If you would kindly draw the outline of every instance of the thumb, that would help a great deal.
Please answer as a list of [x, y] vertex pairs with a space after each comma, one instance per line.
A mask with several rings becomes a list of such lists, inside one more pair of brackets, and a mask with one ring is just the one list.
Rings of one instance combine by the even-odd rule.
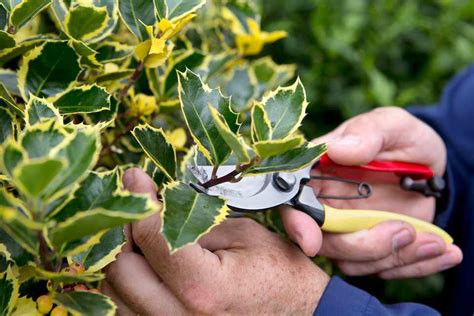
[[341, 133], [328, 143], [328, 156], [336, 163], [343, 165], [362, 165], [374, 160], [377, 154], [383, 149], [384, 143], [384, 135], [382, 135], [377, 123], [369, 112], [368, 113], [354, 118], [345, 123], [345, 127]]

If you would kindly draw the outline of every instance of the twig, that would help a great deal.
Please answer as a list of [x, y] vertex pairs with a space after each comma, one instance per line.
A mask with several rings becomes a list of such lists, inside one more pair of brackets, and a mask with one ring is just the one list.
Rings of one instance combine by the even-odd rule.
[[206, 189], [227, 182], [236, 182], [240, 177], [238, 178], [236, 177], [247, 170], [253, 166], [258, 162], [260, 158], [258, 157], [254, 157], [249, 163], [237, 166], [236, 169], [229, 173], [221, 177], [218, 177], [212, 178], [208, 181], [200, 185]]
[[128, 91], [134, 84], [138, 79], [144, 67], [144, 62], [142, 61], [140, 61], [137, 65], [134, 71], [127, 84], [123, 88], [120, 92], [119, 97], [121, 99], [123, 99], [128, 93]]

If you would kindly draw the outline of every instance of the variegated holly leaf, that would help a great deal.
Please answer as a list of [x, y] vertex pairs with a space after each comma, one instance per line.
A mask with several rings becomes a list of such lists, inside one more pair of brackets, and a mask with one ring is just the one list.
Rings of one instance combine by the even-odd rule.
[[66, 33], [71, 37], [77, 40], [83, 41], [87, 41], [97, 36], [107, 27], [109, 18], [106, 7], [97, 7], [90, 5], [83, 5], [79, 4], [70, 9], [66, 14], [64, 24]]
[[12, 95], [20, 96], [20, 92], [18, 88], [18, 77], [17, 72], [7, 69], [0, 69], [0, 83], [2, 83]]
[[147, 40], [148, 36], [145, 25], [152, 25], [156, 23], [154, 1], [146, 0], [119, 0], [118, 2], [120, 15], [122, 19], [126, 25], [135, 36], [141, 41]]
[[166, 176], [170, 180], [174, 180], [176, 177], [176, 154], [174, 146], [170, 142], [167, 136], [162, 129], [157, 129], [147, 124], [138, 126], [131, 132], [144, 151], [151, 160]]
[[99, 281], [104, 279], [105, 275], [100, 273], [96, 273], [86, 272], [79, 274], [71, 273], [71, 271], [65, 271], [63, 270], [58, 272], [45, 270], [40, 267], [34, 266], [27, 266], [22, 268], [22, 272], [31, 274], [35, 279], [42, 280], [53, 280], [51, 281], [61, 282], [65, 284], [82, 283]]
[[19, 200], [14, 197], [4, 189], [0, 189], [0, 230], [6, 233], [9, 237], [0, 235], [1, 240], [9, 241], [9, 243], [5, 243], [5, 245], [11, 247], [11, 251], [16, 250], [13, 254], [21, 259], [21, 257], [27, 260], [22, 250], [17, 249], [17, 243], [26, 251], [34, 255], [38, 255], [38, 242], [37, 233], [42, 230], [42, 226], [33, 222], [17, 209], [20, 204]]
[[[74, 194], [74, 198], [67, 203], [60, 211], [52, 215], [51, 220], [58, 223], [55, 227], [50, 230], [50, 239], [53, 245], [58, 247], [67, 242], [74, 242], [84, 237], [98, 233], [102, 230], [111, 228], [128, 223], [132, 221], [142, 219], [154, 213], [158, 208], [156, 204], [146, 196], [119, 191], [118, 173], [117, 170], [107, 172], [91, 172], [88, 177], [84, 180], [81, 186]], [[88, 240], [84, 240], [81, 242], [88, 242]], [[76, 247], [80, 246], [79, 242]]]
[[95, 85], [86, 85], [68, 90], [62, 94], [53, 102], [54, 106], [58, 109], [61, 114], [90, 113], [99, 112], [105, 110], [110, 110], [110, 100], [111, 96], [105, 89], [94, 84]]
[[69, 43], [74, 49], [76, 53], [79, 57], [80, 65], [83, 68], [88, 68], [96, 70], [103, 70], [103, 66], [96, 58], [97, 52], [85, 43], [81, 41], [75, 40], [70, 40]]
[[13, 36], [10, 34], [4, 31], [0, 30], [0, 51], [2, 51], [4, 49], [10, 48], [15, 46], [16, 44], [16, 42]]
[[90, 124], [96, 124], [103, 123], [104, 126], [109, 125], [113, 123], [117, 114], [119, 106], [119, 102], [115, 97], [111, 97], [110, 100], [110, 109], [108, 110], [103, 110], [98, 112], [85, 114], [84, 117], [86, 121]]
[[[76, 79], [80, 71], [78, 56], [73, 48], [68, 45], [64, 40], [59, 42], [48, 42], [31, 50], [24, 57], [18, 73], [18, 83], [19, 89], [24, 100], [27, 100], [30, 93], [40, 97], [50, 97], [62, 92], [68, 88]], [[53, 64], [51, 60], [55, 61]]]
[[20, 1], [12, 1], [17, 4], [11, 9], [10, 15], [10, 24], [16, 28], [14, 29], [19, 29], [32, 19], [35, 16], [45, 8], [51, 4], [52, 0], [24, 0]]
[[316, 161], [318, 159], [326, 152], [327, 148], [325, 144], [318, 145], [311, 143], [307, 143], [301, 147], [292, 149], [280, 155], [273, 156], [264, 160], [259, 164], [247, 170], [246, 173], [251, 175], [278, 172], [289, 172], [301, 169]]
[[268, 116], [272, 129], [272, 139], [282, 139], [294, 133], [299, 127], [306, 113], [306, 108], [308, 104], [306, 97], [306, 92], [301, 82], [298, 78], [293, 85], [288, 87], [280, 87], [263, 98], [261, 102]]
[[0, 301], [0, 315], [10, 315], [12, 311], [15, 306], [19, 293], [19, 284], [18, 280], [13, 271], [9, 266], [5, 272], [0, 273], [0, 294], [1, 292]]
[[103, 315], [110, 316], [115, 315], [115, 306], [111, 299], [104, 295], [92, 293], [84, 291], [77, 291], [75, 292], [67, 292], [63, 293], [55, 294], [53, 299], [56, 304], [64, 308], [71, 313], [79, 315]]
[[96, 49], [97, 53], [98, 53], [96, 57], [99, 62], [104, 63], [117, 62], [129, 57], [133, 54], [133, 47], [117, 42], [108, 41], [100, 44]]
[[199, 193], [188, 185], [180, 182], [175, 182], [166, 186], [163, 193], [164, 203], [164, 208], [162, 213], [163, 223], [162, 231], [172, 252], [177, 250], [186, 245], [194, 242], [224, 220], [228, 213], [228, 208], [223, 199]]
[[221, 136], [232, 150], [234, 155], [236, 156], [240, 164], [244, 164], [250, 162], [250, 157], [248, 147], [243, 138], [240, 134], [232, 132], [227, 123], [221, 114], [213, 106], [209, 106], [214, 123]]
[[0, 29], [4, 29], [8, 23], [8, 12], [4, 5], [5, 4], [0, 3]]
[[272, 128], [271, 123], [265, 110], [261, 104], [257, 103], [252, 107], [251, 118], [251, 135], [253, 142], [264, 141], [271, 139], [272, 135]]
[[143, 168], [145, 171], [155, 183], [158, 188], [161, 188], [164, 184], [166, 182], [167, 178], [163, 172], [159, 169], [151, 159], [147, 158], [146, 157], [144, 164], [144, 168]]
[[0, 228], [0, 244], [4, 245], [11, 256], [11, 258], [17, 266], [22, 266], [30, 262], [34, 261], [33, 257], [30, 252], [24, 249], [21, 244], [17, 242], [4, 230]]
[[125, 242], [125, 238], [122, 227], [117, 227], [111, 229], [101, 236], [99, 243], [96, 244], [87, 250], [72, 257], [72, 261], [83, 264], [86, 272], [97, 272], [115, 260], [115, 257], [120, 253], [121, 249]]
[[7, 108], [1, 107], [0, 108], [0, 144], [4, 142], [9, 136], [13, 135], [14, 131], [14, 118], [12, 114]]
[[[0, 66], [2, 66], [9, 61], [18, 57], [19, 56], [23, 55], [27, 52], [35, 47], [40, 45], [44, 43], [45, 38], [34, 38], [30, 40], [26, 40], [12, 47], [6, 49], [0, 50]], [[11, 88], [10, 90], [9, 88], [10, 92], [12, 92]]]
[[220, 134], [215, 124], [210, 111], [209, 106], [213, 106], [223, 117], [232, 132], [237, 132], [239, 128], [238, 119], [238, 115], [231, 110], [229, 98], [225, 97], [216, 89], [211, 89], [201, 81], [201, 78], [190, 70], [183, 73], [178, 71], [179, 83], [179, 95], [182, 111], [189, 129], [194, 140], [208, 160], [215, 165], [221, 164], [228, 158], [232, 151]]
[[266, 91], [275, 89], [279, 86], [286, 84], [289, 80], [295, 76], [296, 69], [295, 65], [279, 65], [274, 62], [270, 57], [265, 57], [255, 60], [251, 65], [251, 71], [255, 77], [258, 83], [257, 94], [258, 98], [262, 97]]
[[260, 158], [265, 159], [273, 156], [280, 155], [288, 151], [297, 147], [301, 146], [305, 141], [304, 137], [300, 135], [296, 135], [294, 136], [290, 136], [284, 139], [274, 140], [267, 140], [255, 142], [252, 146], [255, 152]]
[[3, 107], [9, 109], [14, 113], [22, 117], [24, 116], [23, 110], [21, 105], [18, 105], [10, 93], [5, 85], [1, 82], [0, 83], [0, 107]]
[[48, 102], [44, 99], [33, 96], [31, 96], [28, 102], [25, 107], [25, 120], [27, 124], [32, 125], [45, 122], [54, 119], [59, 122], [62, 122], [62, 119], [58, 111], [52, 104]]
[[242, 112], [246, 110], [250, 107], [250, 103], [257, 95], [257, 81], [253, 73], [249, 71], [249, 66], [245, 64], [244, 65], [238, 66], [232, 69], [228, 75], [223, 78], [225, 78], [223, 88], [226, 94], [232, 96], [232, 105], [233, 109], [237, 112]]
[[206, 0], [155, 0], [157, 14], [160, 19], [165, 18], [169, 20], [177, 20], [183, 17], [188, 14], [196, 11], [206, 3]]

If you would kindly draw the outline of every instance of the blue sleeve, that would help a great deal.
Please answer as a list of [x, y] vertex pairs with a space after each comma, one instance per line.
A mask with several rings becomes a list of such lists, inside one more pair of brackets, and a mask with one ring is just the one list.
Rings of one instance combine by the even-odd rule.
[[[447, 86], [437, 106], [426, 106], [410, 107], [408, 111], [429, 125], [442, 137], [447, 149], [447, 166], [445, 176], [447, 186], [442, 198], [438, 202], [436, 223], [448, 231], [453, 237], [455, 243], [463, 250], [463, 262], [446, 273], [444, 290], [437, 306], [444, 314], [453, 315], [474, 315], [474, 199], [474, 65], [454, 78]], [[333, 277], [325, 291], [313, 315], [440, 315], [435, 310], [423, 305], [408, 303], [389, 305], [383, 305], [374, 297], [365, 292], [346, 283], [337, 277]]]
[[396, 316], [421, 315], [425, 316], [440, 315], [438, 312], [424, 305], [412, 303], [408, 303], [388, 305], [384, 305], [368, 293], [350, 285], [337, 277], [332, 277], [322, 296], [314, 315], [323, 316], [337, 316], [341, 315], [368, 316]]
[[441, 308], [443, 313], [453, 315], [474, 315], [474, 302], [473, 298], [474, 288], [474, 239], [474, 66], [471, 66], [456, 77], [448, 84], [437, 106], [426, 107], [422, 106], [408, 108], [409, 112], [428, 124], [442, 137], [447, 149], [447, 167], [445, 177], [447, 184], [446, 192], [443, 192], [443, 198], [438, 202], [436, 223], [448, 231], [454, 239], [454, 243], [458, 245], [463, 252], [463, 262], [446, 273], [445, 284]]

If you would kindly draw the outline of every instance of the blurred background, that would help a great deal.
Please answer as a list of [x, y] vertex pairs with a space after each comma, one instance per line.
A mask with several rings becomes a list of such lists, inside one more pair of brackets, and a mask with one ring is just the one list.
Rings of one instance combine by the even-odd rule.
[[388, 105], [432, 104], [437, 102], [445, 84], [451, 77], [474, 61], [474, 0], [398, 0], [370, 1], [348, 0], [264, 0], [262, 21], [264, 30], [286, 30], [289, 34], [286, 39], [268, 46], [265, 52], [271, 55], [279, 63], [295, 63], [308, 93], [310, 103], [311, 119], [307, 119], [305, 129], [309, 136], [318, 135], [332, 128], [342, 120], [377, 106]]
[[[304, 130], [309, 138], [318, 136], [332, 129], [345, 119], [378, 106], [388, 105], [407, 106], [417, 104], [433, 104], [437, 102], [446, 83], [457, 73], [474, 62], [474, 0], [398, 0], [370, 1], [348, 0], [263, 0], [262, 30], [285, 30], [290, 34], [284, 40], [268, 46], [264, 53], [271, 55], [277, 63], [295, 63], [306, 89], [310, 103], [309, 116], [305, 121]], [[442, 274], [422, 279], [384, 282], [375, 278], [350, 278], [351, 283], [368, 291], [385, 302], [416, 301], [440, 308], [443, 300], [437, 297], [444, 283]], [[331, 269], [330, 263], [320, 262], [326, 269]]]

